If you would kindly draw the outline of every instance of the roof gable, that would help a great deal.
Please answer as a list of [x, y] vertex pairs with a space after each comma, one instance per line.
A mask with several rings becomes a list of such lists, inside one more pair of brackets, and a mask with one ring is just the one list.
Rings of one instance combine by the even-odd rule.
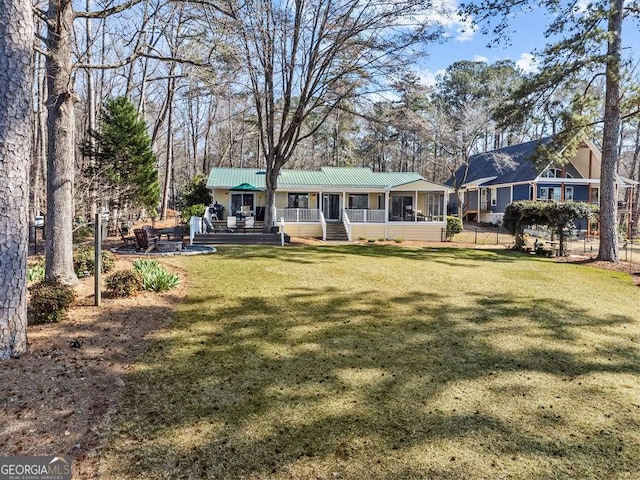
[[417, 181], [407, 183], [402, 185], [398, 185], [393, 187], [393, 191], [406, 191], [410, 192], [417, 191], [426, 191], [431, 190], [440, 192], [444, 189], [450, 191], [450, 187], [445, 186], [422, 179]]
[[[538, 171], [531, 159], [537, 147], [551, 142], [552, 136], [541, 139], [471, 156], [469, 160], [468, 171], [465, 178], [465, 166], [460, 167], [454, 176], [446, 183], [452, 186], [455, 177], [456, 184], [470, 187], [498, 185], [531, 182], [537, 179], [542, 172]], [[600, 162], [600, 151], [591, 141], [583, 140], [575, 154], [568, 164], [572, 166], [571, 171], [574, 175], [579, 174], [581, 178], [588, 178], [595, 179], [599, 178]]]
[[[515, 145], [492, 151], [474, 155], [469, 158], [469, 166], [465, 179], [465, 166], [460, 167], [456, 172], [455, 176], [456, 184], [478, 184], [480, 180], [485, 179], [484, 185], [514, 183], [534, 180], [539, 175], [530, 159], [539, 143], [545, 144], [551, 141], [551, 136], [547, 138]], [[453, 184], [453, 178], [447, 183]]]

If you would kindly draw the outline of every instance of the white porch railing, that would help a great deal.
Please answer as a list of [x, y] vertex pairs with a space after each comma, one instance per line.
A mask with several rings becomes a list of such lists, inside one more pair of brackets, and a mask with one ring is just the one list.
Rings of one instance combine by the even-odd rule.
[[322, 235], [323, 241], [326, 241], [326, 232], [327, 226], [326, 221], [324, 215], [322, 211], [320, 211], [320, 221], [322, 229]]
[[276, 218], [283, 218], [289, 222], [301, 223], [308, 222], [320, 222], [320, 210], [316, 209], [292, 208], [286, 208], [284, 209], [276, 209]]
[[346, 209], [345, 211], [348, 215], [350, 221], [354, 223], [385, 223], [385, 210], [373, 209]]
[[348, 239], [348, 241], [352, 241], [352, 225], [350, 219], [349, 220], [348, 210], [344, 210], [343, 213], [343, 224], [344, 224]]

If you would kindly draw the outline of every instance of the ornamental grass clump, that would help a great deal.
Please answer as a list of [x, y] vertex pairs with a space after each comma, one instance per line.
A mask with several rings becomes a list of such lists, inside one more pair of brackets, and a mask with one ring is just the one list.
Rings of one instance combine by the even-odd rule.
[[63, 285], [55, 281], [45, 280], [35, 284], [29, 288], [30, 294], [28, 313], [28, 323], [32, 325], [47, 323], [55, 323], [65, 318], [68, 309], [73, 303], [75, 299], [75, 293], [71, 287]]
[[114, 297], [129, 297], [144, 289], [144, 284], [142, 275], [137, 270], [124, 270], [122, 271], [118, 271], [110, 275], [106, 280], [106, 290]]
[[179, 283], [179, 277], [176, 275], [168, 272], [158, 264], [157, 260], [152, 260], [140, 259], [133, 262], [134, 269], [141, 274], [143, 281], [143, 286], [144, 290], [148, 290], [156, 292], [163, 292], [175, 288]]

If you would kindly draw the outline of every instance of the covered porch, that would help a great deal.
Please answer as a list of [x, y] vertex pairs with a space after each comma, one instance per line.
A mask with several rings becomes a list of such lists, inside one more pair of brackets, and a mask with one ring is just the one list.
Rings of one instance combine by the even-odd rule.
[[222, 168], [213, 168], [207, 185], [212, 191], [215, 204], [216, 220], [224, 221], [231, 216], [243, 219], [254, 216], [256, 222], [273, 215], [275, 226], [292, 236], [347, 240], [362, 238], [428, 240], [440, 240], [442, 230], [446, 225], [446, 206], [451, 188], [428, 181], [417, 173], [405, 172], [375, 172], [367, 168], [350, 168], [324, 167], [317, 171], [281, 170], [271, 215], [266, 215], [267, 194], [264, 172], [259, 170]]
[[362, 192], [351, 189], [338, 192], [284, 192], [276, 194], [276, 205], [274, 215], [277, 222], [284, 225], [285, 231], [290, 235], [322, 238], [327, 241], [327, 224], [343, 224], [346, 238], [350, 241], [360, 238], [399, 238], [440, 240], [442, 227], [446, 226], [446, 206], [449, 193], [445, 190], [414, 190], [398, 189]]

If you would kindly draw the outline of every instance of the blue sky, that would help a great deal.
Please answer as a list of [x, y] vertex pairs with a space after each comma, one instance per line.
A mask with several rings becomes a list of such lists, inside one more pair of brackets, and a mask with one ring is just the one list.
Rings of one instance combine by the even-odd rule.
[[[431, 84], [437, 74], [456, 61], [467, 60], [479, 60], [491, 63], [505, 59], [513, 60], [526, 72], [536, 71], [535, 59], [531, 54], [536, 49], [541, 50], [547, 43], [543, 33], [549, 21], [542, 11], [528, 13], [523, 16], [514, 17], [512, 21], [512, 33], [510, 37], [511, 45], [503, 42], [490, 48], [486, 46], [493, 38], [484, 35], [478, 30], [474, 30], [471, 25], [455, 14], [455, 10], [459, 3], [455, 0], [435, 0], [446, 10], [442, 15], [438, 15], [438, 21], [445, 26], [448, 39], [445, 43], [430, 45], [426, 50], [429, 56], [416, 65], [416, 71], [425, 84]], [[630, 52], [632, 47], [640, 44], [640, 35], [637, 24], [625, 23], [623, 31], [623, 47], [627, 47], [625, 52]], [[589, 0], [583, 0], [586, 4]]]

